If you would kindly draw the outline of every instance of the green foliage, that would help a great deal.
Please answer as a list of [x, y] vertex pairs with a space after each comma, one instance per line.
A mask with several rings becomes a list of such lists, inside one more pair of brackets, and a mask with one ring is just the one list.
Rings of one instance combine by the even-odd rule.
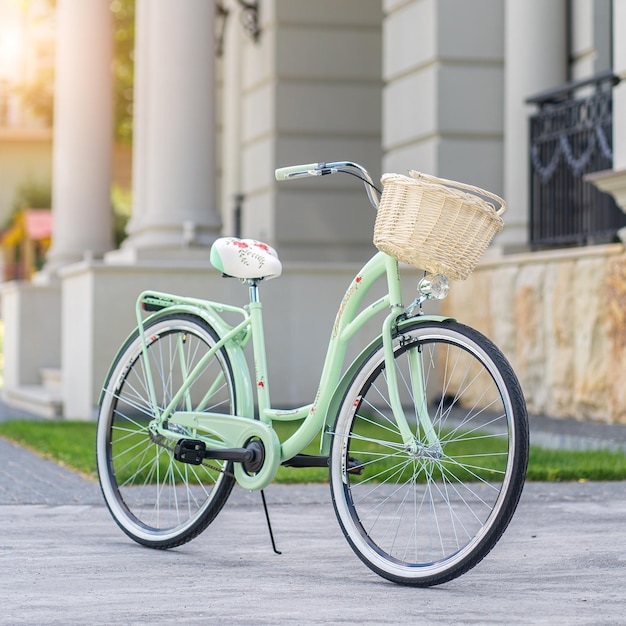
[[14, 196], [12, 207], [14, 213], [24, 208], [50, 208], [52, 199], [51, 184], [49, 181], [26, 180], [18, 186]]
[[118, 185], [113, 185], [111, 192], [111, 201], [113, 209], [114, 235], [115, 245], [117, 249], [126, 237], [126, 227], [132, 213], [132, 191], [124, 189]]
[[76, 470], [92, 478], [96, 478], [96, 468], [94, 454], [95, 426], [94, 422], [69, 422], [15, 420], [0, 424], [0, 435], [65, 466]]
[[[113, 17], [113, 45], [114, 113], [115, 138], [122, 143], [130, 144], [132, 140], [133, 116], [134, 52], [135, 24], [135, 0], [113, 0], [110, 6]], [[31, 82], [24, 83], [17, 88], [24, 105], [44, 121], [48, 126], [52, 126], [54, 105], [54, 68], [43, 68]], [[55, 11], [56, 2], [49, 0], [50, 11]]]
[[590, 481], [621, 480], [626, 479], [626, 454], [622, 451], [592, 450], [556, 450], [531, 447], [527, 480], [532, 481], [569, 481], [586, 480]]
[[[24, 208], [51, 208], [52, 200], [51, 182], [28, 180], [18, 187], [14, 196], [11, 213], [4, 227], [8, 227], [18, 211]], [[114, 231], [115, 244], [117, 248], [126, 236], [125, 229], [132, 212], [132, 192], [114, 184], [111, 190], [111, 202], [113, 211]]]
[[19, 85], [16, 89], [17, 94], [21, 97], [22, 103], [27, 109], [29, 109], [44, 122], [47, 127], [51, 127], [53, 122], [54, 110], [54, 68], [45, 67], [40, 69], [32, 81]]
[[135, 10], [135, 0], [114, 0], [111, 4], [111, 10], [113, 14], [114, 26], [114, 59], [113, 63], [114, 81], [114, 107], [116, 139], [121, 142], [128, 144], [132, 143], [133, 125], [133, 95], [134, 73]]
[[13, 222], [18, 212], [25, 208], [46, 209], [50, 209], [52, 200], [51, 183], [33, 180], [26, 180], [18, 186], [15, 192], [10, 213], [2, 225], [2, 229], [8, 228]]
[[[95, 445], [96, 424], [92, 422], [15, 420], [0, 424], [0, 435], [92, 478], [96, 478]], [[585, 451], [555, 450], [531, 447], [527, 481], [602, 481], [626, 480], [626, 454], [622, 451], [590, 450]], [[316, 483], [328, 481], [328, 470], [324, 468], [290, 468], [280, 467], [276, 479], [278, 483]], [[284, 424], [277, 424], [282, 441], [294, 428]], [[310, 454], [319, 454], [317, 439], [304, 451]]]

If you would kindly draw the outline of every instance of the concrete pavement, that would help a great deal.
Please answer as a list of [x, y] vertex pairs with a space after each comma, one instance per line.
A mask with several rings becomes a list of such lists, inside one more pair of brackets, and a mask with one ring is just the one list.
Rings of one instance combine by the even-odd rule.
[[138, 624], [270, 624], [294, 622], [311, 624], [625, 624], [626, 620], [626, 483], [528, 483], [514, 520], [500, 542], [481, 564], [459, 579], [432, 589], [404, 588], [382, 580], [361, 564], [344, 540], [334, 516], [327, 485], [286, 486], [272, 485], [266, 491], [280, 556], [272, 553], [259, 496], [236, 488], [224, 511], [204, 533], [186, 546], [164, 552], [143, 548], [130, 540], [117, 528], [101, 499], [98, 484], [0, 439], [0, 624]]

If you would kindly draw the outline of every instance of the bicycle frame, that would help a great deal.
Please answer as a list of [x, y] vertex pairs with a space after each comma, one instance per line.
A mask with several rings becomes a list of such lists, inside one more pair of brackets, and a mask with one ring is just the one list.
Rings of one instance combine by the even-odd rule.
[[[130, 334], [111, 366], [101, 392], [96, 449], [99, 480], [107, 506], [120, 528], [136, 542], [159, 550], [184, 545], [208, 527], [225, 505], [235, 482], [247, 490], [260, 490], [273, 546], [276, 551], [263, 490], [275, 477], [280, 467], [327, 467], [333, 505], [340, 526], [351, 548], [370, 569], [395, 583], [431, 587], [467, 572], [489, 553], [510, 521], [522, 491], [528, 457], [528, 420], [522, 389], [505, 356], [481, 332], [443, 316], [423, 315], [422, 302], [447, 296], [449, 283], [442, 274], [426, 274], [417, 283], [417, 297], [404, 307], [398, 261], [382, 252], [376, 253], [349, 282], [333, 324], [314, 402], [288, 410], [274, 408], [271, 398], [259, 282], [280, 275], [282, 267], [274, 248], [254, 240], [223, 236], [211, 248], [211, 264], [225, 276], [237, 278], [250, 289], [249, 305], [241, 307], [147, 290], [137, 298], [137, 328]], [[346, 172], [364, 182], [372, 205], [384, 209], [377, 227], [385, 222], [395, 188], [379, 191], [364, 167], [347, 161], [279, 167], [274, 173], [277, 180]], [[370, 335], [374, 335], [359, 355], [348, 365], [348, 347]], [[320, 454], [303, 454], [307, 446], [320, 434]], [[290, 432], [279, 441], [276, 422], [291, 422]], [[254, 372], [248, 368], [248, 345], [254, 355]], [[407, 233], [411, 226], [400, 226], [395, 231]], [[403, 208], [421, 213], [407, 201]], [[382, 324], [371, 334], [372, 324]]]
[[[153, 406], [156, 413], [158, 405], [152, 382], [151, 367], [147, 352], [149, 344], [144, 332], [143, 309], [158, 310], [157, 316], [173, 312], [191, 312], [207, 320], [219, 334], [219, 339], [192, 371], [186, 373], [187, 379], [165, 408], [155, 415], [150, 428], [157, 434], [172, 439], [175, 433], [162, 425], [166, 422], [199, 431], [208, 448], [242, 447], [253, 437], [260, 438], [265, 447], [266, 461], [262, 469], [254, 475], [247, 474], [239, 464], [235, 464], [235, 477], [247, 489], [261, 489], [271, 482], [280, 464], [298, 454], [322, 431], [320, 447], [323, 454], [328, 451], [334, 414], [331, 409], [337, 406], [352, 368], [348, 368], [342, 379], [345, 357], [350, 340], [371, 318], [387, 309], [388, 313], [382, 325], [382, 336], [393, 415], [408, 449], [415, 444], [415, 438], [400, 404], [393, 364], [392, 332], [405, 311], [402, 302], [398, 262], [388, 255], [378, 251], [363, 267], [351, 282], [343, 298], [333, 326], [317, 392], [313, 403], [289, 410], [274, 409], [271, 404], [261, 304], [255, 284], [250, 283], [251, 302], [244, 308], [193, 298], [185, 298], [162, 292], [146, 291], [138, 297], [136, 311], [143, 351], [143, 359]], [[240, 400], [236, 415], [205, 412], [203, 402], [192, 411], [173, 411], [208, 361], [223, 346], [234, 362], [235, 387]], [[430, 445], [439, 445], [428, 415], [418, 359], [414, 359], [413, 392], [421, 409], [419, 419]], [[242, 350], [251, 338], [253, 347], [258, 418], [255, 419], [249, 374]], [[385, 273], [388, 293], [360, 311], [363, 300], [372, 287]], [[273, 421], [301, 421], [302, 425], [284, 441], [280, 442], [272, 426]], [[220, 313], [240, 314], [243, 320], [234, 326], [227, 323]], [[449, 318], [422, 315], [418, 319], [425, 321], [441, 321]], [[209, 388], [205, 397], [207, 402], [213, 391]], [[353, 365], [361, 361], [358, 356]]]

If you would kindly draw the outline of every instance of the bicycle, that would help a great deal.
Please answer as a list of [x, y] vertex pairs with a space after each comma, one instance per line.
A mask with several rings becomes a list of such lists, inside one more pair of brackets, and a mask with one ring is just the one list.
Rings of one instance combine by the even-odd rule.
[[[206, 529], [223, 507], [236, 481], [244, 489], [262, 491], [273, 481], [280, 464], [293, 467], [328, 466], [333, 506], [344, 535], [357, 556], [378, 575], [404, 585], [431, 586], [456, 578], [478, 564], [496, 544], [512, 518], [523, 488], [528, 456], [528, 422], [522, 391], [510, 364], [492, 342], [477, 331], [449, 317], [424, 314], [423, 302], [444, 297], [450, 285], [444, 276], [427, 274], [419, 282], [417, 298], [406, 308], [402, 303], [397, 259], [378, 250], [350, 282], [335, 319], [315, 401], [290, 410], [271, 407], [259, 283], [281, 274], [281, 264], [274, 249], [257, 241], [224, 237], [213, 243], [210, 262], [225, 276], [237, 278], [249, 288], [249, 305], [242, 307], [154, 291], [142, 292], [136, 302], [137, 327], [123, 344], [110, 368], [101, 393], [97, 432], [97, 464], [102, 493], [115, 522], [132, 539], [150, 548], [172, 548], [188, 542]], [[363, 166], [347, 161], [292, 166], [275, 170], [278, 180], [347, 172], [363, 180], [371, 205], [379, 206], [380, 192]], [[344, 369], [348, 341], [372, 318], [386, 311], [380, 334]], [[388, 293], [367, 306], [362, 306], [369, 289], [385, 276]], [[278, 421], [300, 422], [294, 433], [280, 441], [272, 424]], [[320, 435], [320, 455], [305, 455], [301, 451]], [[255, 376], [251, 378], [243, 348], [251, 342]]]

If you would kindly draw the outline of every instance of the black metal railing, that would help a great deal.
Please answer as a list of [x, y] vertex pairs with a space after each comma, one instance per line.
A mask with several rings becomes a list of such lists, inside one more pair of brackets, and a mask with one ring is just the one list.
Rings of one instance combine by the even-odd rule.
[[604, 243], [616, 240], [617, 230], [626, 225], [626, 216], [611, 197], [584, 180], [585, 174], [612, 169], [612, 87], [620, 80], [610, 72], [585, 80], [570, 83], [560, 88], [542, 93], [526, 101], [538, 105], [539, 111], [530, 118], [530, 243], [534, 249], [552, 247]]

